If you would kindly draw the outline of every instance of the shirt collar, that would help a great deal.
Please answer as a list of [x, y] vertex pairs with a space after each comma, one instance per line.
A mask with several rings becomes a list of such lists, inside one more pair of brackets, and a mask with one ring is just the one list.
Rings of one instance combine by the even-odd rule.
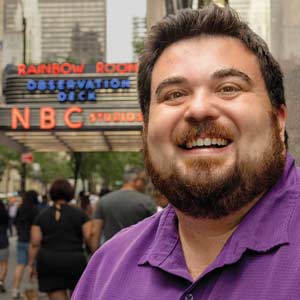
[[[295, 192], [290, 188], [300, 179], [300, 170], [296, 168], [294, 160], [290, 154], [287, 154], [285, 169], [283, 174], [278, 182], [268, 193], [263, 196], [244, 218], [241, 223], [231, 237], [226, 243], [220, 254], [212, 265], [207, 269], [205, 273], [209, 272], [210, 270], [223, 265], [233, 263], [238, 260], [247, 249], [259, 252], [265, 252], [272, 248], [289, 242], [288, 227], [297, 199]], [[169, 272], [170, 271], [188, 279], [189, 277], [187, 271], [182, 271], [185, 263], [179, 240], [177, 225], [177, 218], [173, 207], [170, 204], [162, 213], [154, 241], [148, 250], [139, 261], [139, 266], [148, 263], [153, 266], [159, 267]]]
[[234, 233], [223, 248], [227, 253], [227, 261], [237, 260], [243, 254], [246, 248], [257, 252], [264, 252], [280, 245], [289, 243], [289, 226], [290, 220], [295, 208], [299, 194], [300, 189], [295, 187], [299, 179], [300, 173], [299, 169], [295, 167], [295, 162], [291, 155], [287, 154], [285, 169], [283, 174], [277, 184], [273, 186], [271, 190], [263, 196], [244, 218]]

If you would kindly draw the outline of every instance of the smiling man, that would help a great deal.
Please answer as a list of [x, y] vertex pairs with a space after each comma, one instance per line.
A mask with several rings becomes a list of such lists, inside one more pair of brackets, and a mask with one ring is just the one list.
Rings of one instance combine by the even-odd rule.
[[299, 172], [291, 156], [287, 153], [286, 110], [281, 70], [264, 41], [239, 19], [233, 10], [211, 5], [200, 10], [185, 10], [174, 16], [167, 17], [151, 29], [140, 61], [138, 86], [141, 106], [144, 117], [144, 135], [145, 165], [154, 184], [169, 200], [170, 205], [160, 213], [120, 233], [95, 254], [79, 283], [73, 297], [75, 299], [107, 299], [218, 300], [300, 300], [300, 210], [299, 206], [300, 186]]

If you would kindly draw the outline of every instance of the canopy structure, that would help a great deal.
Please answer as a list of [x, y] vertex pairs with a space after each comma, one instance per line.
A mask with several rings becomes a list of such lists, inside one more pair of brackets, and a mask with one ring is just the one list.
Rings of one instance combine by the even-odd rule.
[[137, 96], [136, 64], [105, 64], [100, 62], [95, 65], [95, 73], [85, 73], [86, 65], [61, 64], [18, 66], [18, 73], [6, 75], [5, 82], [5, 104], [0, 109], [0, 142], [22, 152], [30, 151], [47, 152], [65, 151], [70, 152], [117, 151], [140, 151], [142, 146], [141, 138], [142, 122], [142, 115], [140, 111]]

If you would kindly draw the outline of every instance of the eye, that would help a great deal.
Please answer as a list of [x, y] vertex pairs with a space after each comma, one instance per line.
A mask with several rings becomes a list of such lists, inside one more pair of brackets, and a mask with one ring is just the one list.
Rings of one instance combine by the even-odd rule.
[[226, 84], [228, 85], [224, 85], [217, 89], [217, 93], [224, 97], [234, 97], [238, 95], [242, 90], [239, 86], [231, 84]]
[[171, 100], [186, 96], [187, 94], [187, 93], [181, 90], [175, 90], [168, 92], [163, 96], [165, 97], [163, 97], [165, 101], [167, 100]]

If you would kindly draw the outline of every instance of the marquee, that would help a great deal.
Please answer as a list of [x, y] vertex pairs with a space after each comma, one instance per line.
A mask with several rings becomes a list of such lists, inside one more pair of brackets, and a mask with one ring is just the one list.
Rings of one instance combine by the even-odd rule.
[[5, 105], [0, 108], [0, 140], [4, 143], [14, 145], [18, 150], [25, 151], [73, 151], [77, 152], [88, 151], [139, 151], [141, 147], [141, 131], [143, 118], [139, 108], [137, 96], [137, 86], [136, 73], [139, 66], [135, 63], [109, 64], [102, 62], [98, 62], [94, 65], [63, 63], [57, 63], [34, 65], [19, 65], [16, 74], [5, 75]]

